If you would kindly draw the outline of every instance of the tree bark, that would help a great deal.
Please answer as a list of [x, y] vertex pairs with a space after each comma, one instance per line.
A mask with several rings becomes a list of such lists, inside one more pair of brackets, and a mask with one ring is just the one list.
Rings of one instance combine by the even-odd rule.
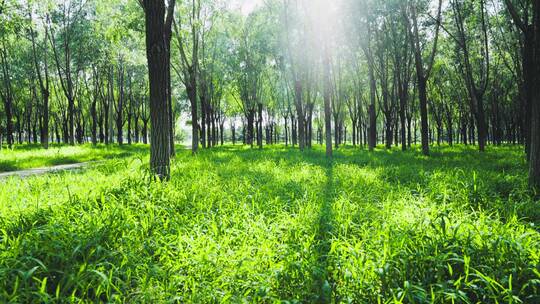
[[[152, 126], [151, 131], [151, 145], [150, 166], [154, 175], [161, 180], [166, 180], [170, 178], [170, 143], [169, 132], [170, 130], [167, 100], [167, 76], [166, 72], [169, 67], [166, 55], [168, 51], [164, 35], [167, 29], [172, 24], [165, 24], [165, 4], [163, 0], [143, 0], [143, 4], [145, 12], [146, 44], [150, 89], [150, 117]], [[174, 7], [174, 1], [171, 2], [168, 13], [172, 14]]]
[[300, 151], [304, 151], [305, 145], [305, 138], [304, 115], [302, 99], [303, 90], [301, 81], [297, 79], [295, 82], [295, 104], [297, 112], [297, 118], [298, 142]]
[[[530, 148], [529, 173], [529, 183], [532, 188], [539, 192], [540, 192], [540, 85], [534, 86], [533, 95], [531, 99], [532, 105], [531, 121]], [[540, 0], [536, 0], [533, 2], [534, 22], [535, 49], [534, 80], [537, 85], [540, 80]]]
[[117, 143], [122, 146], [123, 142], [123, 129], [124, 119], [123, 115], [124, 109], [124, 69], [123, 64], [121, 61], [118, 68], [119, 68], [118, 88], [119, 92], [118, 97], [116, 108], [116, 117], [117, 139]]

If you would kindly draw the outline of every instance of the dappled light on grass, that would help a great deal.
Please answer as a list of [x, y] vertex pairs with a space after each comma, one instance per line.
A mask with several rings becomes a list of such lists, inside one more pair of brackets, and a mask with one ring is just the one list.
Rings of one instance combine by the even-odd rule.
[[171, 182], [151, 183], [144, 175], [148, 153], [144, 151], [120, 161], [112, 160], [83, 172], [34, 177], [24, 180], [11, 179], [0, 186], [1, 208], [0, 300], [20, 302], [66, 300], [145, 302], [272, 302], [276, 301], [389, 303], [402, 302], [507, 302], [510, 296], [530, 304], [538, 301], [540, 244], [538, 204], [527, 191], [525, 166], [518, 148], [507, 147], [493, 148], [484, 155], [464, 147], [434, 149], [432, 157], [426, 158], [413, 151], [406, 153], [378, 150], [373, 153], [350, 148], [339, 150], [330, 163], [320, 148], [302, 153], [285, 147], [267, 147], [261, 151], [228, 146], [194, 156], [180, 149], [172, 167]]
[[0, 151], [0, 172], [7, 172], [35, 168], [94, 161], [99, 161], [105, 159], [129, 157], [137, 153], [143, 153], [149, 148], [144, 145], [132, 145], [120, 146], [114, 145], [108, 146], [100, 144], [94, 147], [89, 144], [77, 146], [72, 146], [51, 144], [48, 150], [43, 150], [39, 145], [25, 145], [15, 146], [12, 150], [4, 149]]

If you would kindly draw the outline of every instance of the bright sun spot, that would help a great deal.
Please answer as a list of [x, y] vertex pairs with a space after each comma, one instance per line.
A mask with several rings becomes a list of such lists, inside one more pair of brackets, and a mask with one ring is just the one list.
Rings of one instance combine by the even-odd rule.
[[240, 0], [240, 5], [241, 3], [240, 10], [241, 8], [241, 13], [246, 16], [253, 12], [258, 6], [262, 4], [262, 0]]
[[314, 27], [319, 34], [324, 38], [328, 38], [328, 36], [335, 35], [338, 29], [339, 10], [341, 6], [341, 1], [337, 0], [314, 0], [308, 2], [308, 7], [311, 12], [311, 17]]

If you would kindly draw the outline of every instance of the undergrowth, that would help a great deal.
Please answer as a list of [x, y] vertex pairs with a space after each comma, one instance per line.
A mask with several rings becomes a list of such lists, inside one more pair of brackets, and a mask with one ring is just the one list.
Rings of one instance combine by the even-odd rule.
[[147, 165], [148, 153], [143, 149], [124, 159], [107, 161], [82, 172], [66, 172], [25, 179], [13, 178], [0, 182], [0, 302], [155, 302], [236, 303], [240, 302], [287, 303], [540, 303], [540, 233], [540, 203], [533, 199], [526, 186], [526, 166], [519, 147], [492, 147], [484, 155], [468, 147], [435, 147], [432, 157], [423, 157], [417, 150], [409, 152], [378, 150], [372, 153], [352, 148], [339, 149], [332, 161], [327, 161], [321, 148], [303, 152], [283, 147], [272, 147], [261, 150], [227, 146], [194, 156], [180, 149], [173, 164], [171, 181], [163, 184], [150, 182]]

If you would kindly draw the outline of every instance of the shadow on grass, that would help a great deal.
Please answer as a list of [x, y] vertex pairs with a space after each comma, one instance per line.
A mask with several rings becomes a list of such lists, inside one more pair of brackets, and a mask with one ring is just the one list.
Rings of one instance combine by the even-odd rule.
[[[485, 209], [497, 211], [504, 218], [508, 218], [515, 214], [524, 221], [540, 223], [540, 212], [530, 213], [524, 202], [533, 200], [526, 187], [526, 165], [521, 147], [513, 146], [490, 147], [487, 152], [481, 153], [473, 146], [434, 146], [429, 157], [423, 156], [416, 147], [404, 152], [398, 149], [377, 149], [372, 152], [357, 148], [343, 147], [334, 152], [333, 166], [351, 166], [370, 171], [377, 172], [378, 180], [392, 187], [406, 188], [413, 196], [422, 193], [437, 201], [437, 197], [442, 197], [441, 192], [450, 192], [458, 203], [467, 204], [474, 209]], [[201, 151], [197, 157], [202, 157], [212, 164], [226, 164], [234, 159], [247, 164], [268, 161], [287, 166], [297, 166], [304, 163], [316, 166], [322, 169], [326, 168], [326, 160], [323, 149], [319, 146], [301, 152], [296, 148], [277, 146], [266, 147], [262, 150], [249, 148], [242, 146], [227, 146]]]
[[[426, 182], [426, 173], [443, 170], [462, 170], [466, 172], [485, 172], [491, 174], [520, 174], [525, 176], [526, 166], [524, 160], [519, 159], [520, 151], [513, 147], [502, 147], [503, 153], [498, 150], [496, 152], [490, 151], [483, 153], [478, 152], [472, 147], [461, 147], [457, 148], [443, 146], [434, 148], [430, 157], [425, 157], [415, 150], [403, 152], [399, 150], [389, 150], [379, 149], [372, 152], [348, 147], [337, 150], [334, 156], [334, 165], [344, 164], [381, 170], [383, 178], [391, 182], [397, 182], [403, 185], [413, 185]], [[293, 165], [307, 163], [324, 168], [326, 160], [324, 153], [319, 147], [301, 152], [294, 148], [280, 146], [266, 147], [262, 150], [246, 148], [242, 146], [217, 147], [213, 150], [202, 150], [200, 156], [206, 158], [211, 162], [220, 163], [226, 163], [237, 157], [243, 162], [252, 163], [268, 160]]]
[[1, 162], [0, 163], [0, 173], [3, 172], [9, 172], [18, 170], [19, 168], [16, 166], [15, 161], [3, 161]]
[[332, 160], [328, 160], [326, 165], [325, 172], [326, 181], [325, 183], [323, 199], [320, 208], [316, 238], [317, 242], [314, 253], [317, 257], [317, 270], [314, 274], [314, 279], [313, 294], [318, 295], [317, 303], [330, 303], [332, 300], [332, 292], [334, 283], [332, 281], [332, 275], [329, 271], [328, 267], [330, 263], [328, 260], [331, 248], [334, 217], [333, 208], [333, 203], [335, 199], [335, 194], [333, 168]]

